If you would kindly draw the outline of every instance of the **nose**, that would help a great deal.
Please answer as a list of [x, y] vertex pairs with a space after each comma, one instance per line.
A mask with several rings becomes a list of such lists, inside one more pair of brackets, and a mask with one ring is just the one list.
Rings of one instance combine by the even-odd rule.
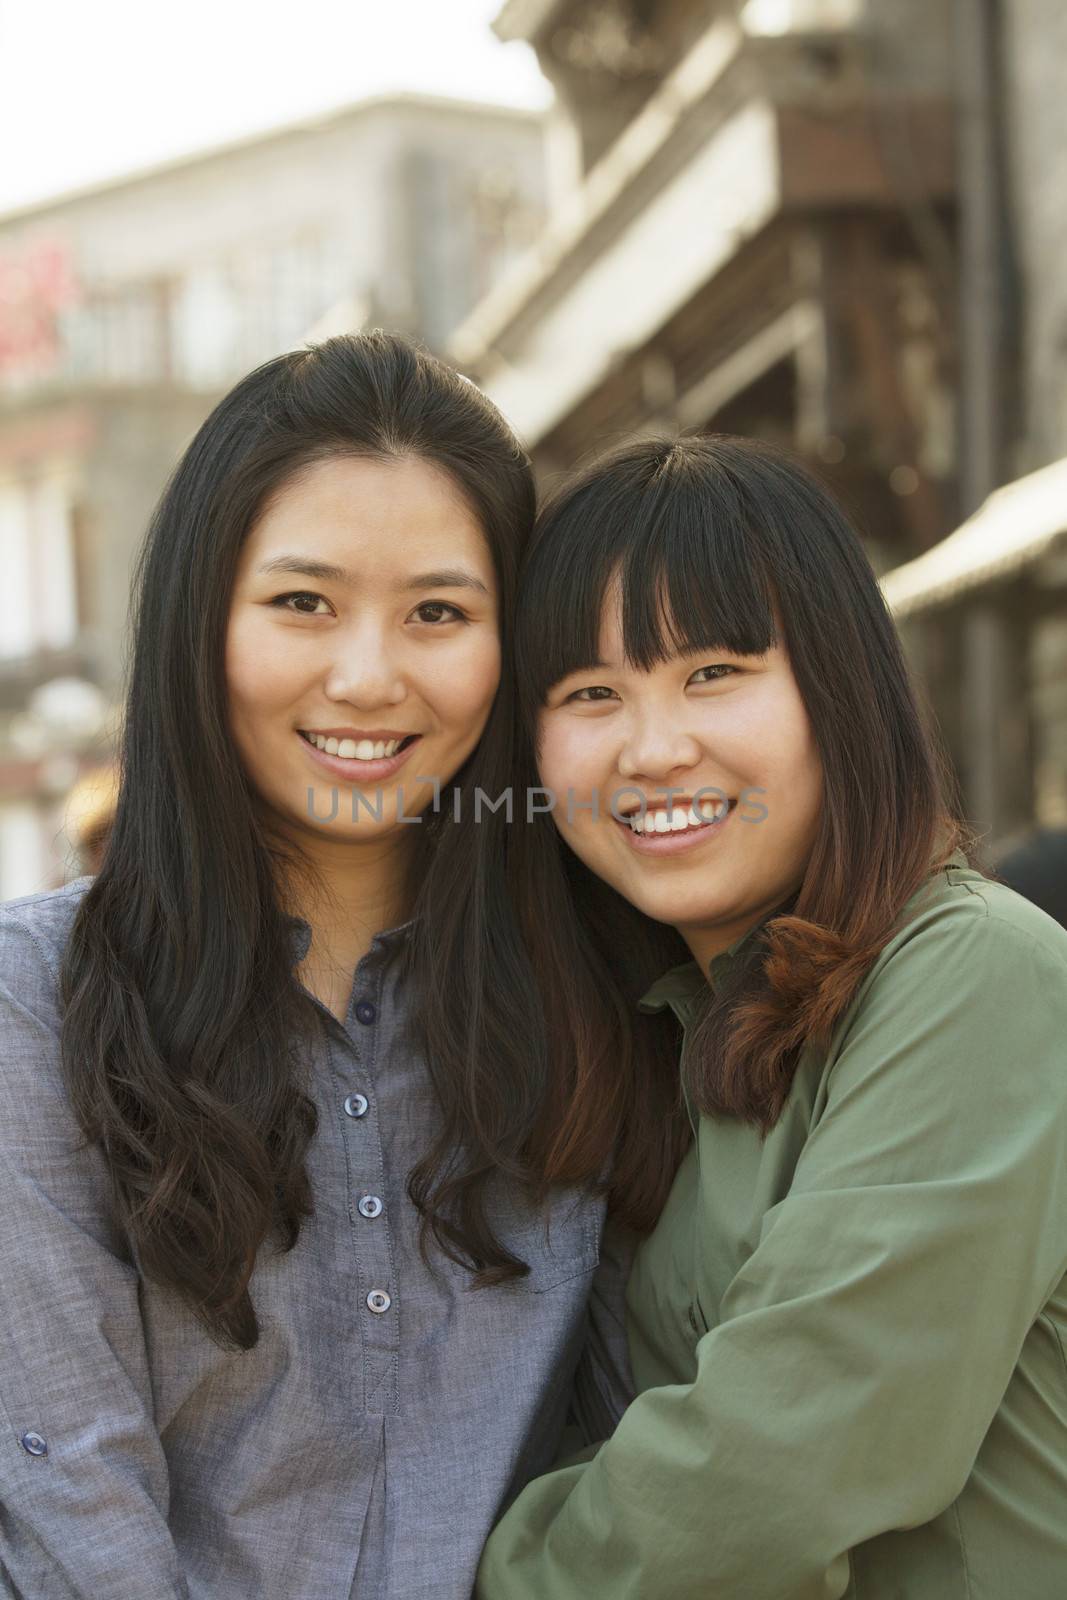
[[368, 620], [345, 635], [331, 664], [325, 687], [326, 698], [368, 710], [401, 703], [407, 693], [407, 687], [398, 652], [391, 647], [384, 631]]
[[660, 709], [649, 708], [644, 712], [635, 715], [629, 722], [617, 763], [619, 774], [625, 779], [665, 785], [668, 780], [697, 766], [702, 758], [700, 743], [685, 729], [683, 724]]

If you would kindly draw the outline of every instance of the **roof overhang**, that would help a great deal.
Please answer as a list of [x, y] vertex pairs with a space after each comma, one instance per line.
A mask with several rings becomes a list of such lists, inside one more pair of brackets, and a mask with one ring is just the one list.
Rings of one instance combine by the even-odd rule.
[[[460, 369], [471, 373], [503, 411], [529, 448], [536, 448], [596, 390], [779, 217], [846, 206], [900, 204], [866, 108], [848, 105], [829, 112], [776, 93], [774, 72], [748, 73], [747, 54], [756, 48], [731, 16], [716, 17], [582, 182], [559, 204], [540, 239], [469, 315], [449, 340], [449, 357]], [[909, 128], [918, 143], [929, 195], [940, 194], [954, 181], [954, 166], [945, 133], [949, 108], [935, 104], [908, 107]], [[779, 49], [780, 41], [761, 41], [757, 48]], [[793, 339], [795, 325], [779, 331]]]
[[540, 441], [610, 370], [626, 351], [643, 346], [666, 320], [753, 235], [768, 223], [778, 209], [775, 118], [768, 106], [754, 102], [742, 110], [585, 269], [527, 332], [513, 361], [499, 349], [482, 365], [480, 382], [529, 445]]
[[504, 42], [519, 40], [532, 42], [552, 20], [562, 8], [562, 0], [507, 0], [491, 24], [493, 32]]
[[1050, 553], [1067, 532], [1067, 456], [995, 491], [961, 527], [925, 554], [883, 576], [880, 583], [890, 608], [901, 619], [958, 600], [977, 589], [1008, 580]]

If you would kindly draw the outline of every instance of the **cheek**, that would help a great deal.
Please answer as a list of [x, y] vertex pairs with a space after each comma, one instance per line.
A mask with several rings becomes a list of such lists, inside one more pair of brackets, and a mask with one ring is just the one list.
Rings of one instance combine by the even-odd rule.
[[539, 723], [537, 762], [542, 785], [562, 796], [570, 788], [582, 795], [598, 784], [598, 774], [602, 766], [594, 725], [557, 717], [550, 712], [543, 715]]
[[797, 698], [783, 726], [791, 728], [791, 737], [787, 740], [780, 759], [776, 776], [781, 789], [790, 796], [790, 810], [798, 832], [809, 834], [814, 827], [822, 804], [823, 777], [820, 757], [803, 703]]
[[271, 709], [290, 700], [294, 692], [295, 664], [283, 649], [279, 649], [276, 632], [263, 625], [262, 620], [252, 614], [233, 619], [228, 629], [225, 650], [225, 676], [228, 699], [233, 715], [246, 717]]
[[805, 820], [809, 834], [813, 834], [823, 805], [824, 786], [821, 762], [813, 740], [809, 740], [803, 759], [802, 765], [798, 765], [798, 770], [804, 773], [802, 788], [805, 804]]
[[446, 659], [436, 658], [429, 670], [426, 681], [426, 697], [436, 708], [441, 721], [460, 733], [468, 729], [476, 736], [480, 734], [500, 682], [501, 656], [499, 640], [494, 636], [457, 641], [457, 647]]

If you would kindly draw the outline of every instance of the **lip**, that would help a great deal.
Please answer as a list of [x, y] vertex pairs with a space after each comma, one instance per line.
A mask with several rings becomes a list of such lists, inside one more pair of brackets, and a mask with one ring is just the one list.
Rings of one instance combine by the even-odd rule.
[[358, 785], [382, 781], [391, 777], [400, 770], [421, 742], [421, 735], [414, 736], [411, 744], [391, 757], [365, 761], [354, 758], [343, 758], [320, 751], [297, 731], [296, 736], [310, 759], [325, 771], [349, 784]]
[[345, 727], [315, 728], [298, 729], [297, 732], [314, 733], [324, 737], [351, 738], [357, 741], [367, 739], [374, 743], [405, 739], [411, 737], [419, 737], [408, 730], [370, 729], [358, 729], [349, 726]]
[[669, 856], [686, 853], [707, 843], [713, 838], [718, 838], [729, 824], [736, 809], [736, 800], [721, 820], [710, 822], [699, 828], [688, 828], [675, 832], [646, 834], [634, 832], [628, 821], [620, 822], [613, 816], [611, 820], [616, 827], [625, 833], [628, 846], [640, 855], [655, 856]]

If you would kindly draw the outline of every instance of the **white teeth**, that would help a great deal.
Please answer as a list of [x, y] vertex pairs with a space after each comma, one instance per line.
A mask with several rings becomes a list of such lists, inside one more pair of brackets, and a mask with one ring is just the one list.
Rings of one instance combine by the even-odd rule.
[[729, 802], [703, 798], [697, 806], [692, 804], [686, 809], [676, 808], [634, 813], [628, 820], [632, 831], [639, 834], [659, 834], [684, 831], [689, 828], [700, 827], [722, 819], [729, 810]]
[[377, 742], [366, 739], [357, 741], [350, 738], [339, 739], [310, 732], [307, 736], [315, 747], [326, 753], [345, 759], [356, 759], [364, 761], [388, 758], [398, 753], [402, 740], [398, 739]]

